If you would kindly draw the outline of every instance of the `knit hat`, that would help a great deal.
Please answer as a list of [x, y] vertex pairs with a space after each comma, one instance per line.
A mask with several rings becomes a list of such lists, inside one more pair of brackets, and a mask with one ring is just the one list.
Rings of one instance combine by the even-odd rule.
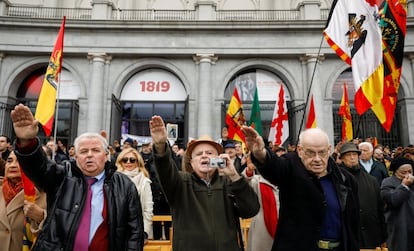
[[414, 163], [411, 160], [404, 157], [399, 157], [391, 161], [391, 163], [389, 169], [395, 173], [402, 165], [408, 164], [414, 167]]
[[187, 157], [188, 155], [191, 159], [192, 152], [197, 145], [204, 143], [212, 145], [218, 152], [218, 154], [219, 154], [223, 153], [223, 149], [222, 145], [212, 140], [213, 139], [209, 136], [205, 135], [196, 140], [192, 140], [188, 145], [187, 150]]
[[133, 143], [133, 139], [128, 137], [129, 138], [125, 139], [124, 144], [127, 143], [129, 143], [132, 147]]
[[231, 148], [236, 148], [235, 145], [236, 144], [231, 143], [227, 143], [224, 147], [224, 149]]
[[341, 156], [346, 153], [351, 152], [356, 152], [359, 156], [361, 153], [360, 151], [354, 143], [350, 142], [347, 142], [343, 144], [340, 149], [340, 154]]

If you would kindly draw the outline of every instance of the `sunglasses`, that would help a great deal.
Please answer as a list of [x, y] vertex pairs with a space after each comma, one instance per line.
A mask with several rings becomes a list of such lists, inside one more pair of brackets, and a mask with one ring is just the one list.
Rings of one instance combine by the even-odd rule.
[[124, 163], [127, 163], [129, 159], [130, 164], [131, 163], [134, 163], [138, 160], [135, 158], [131, 157], [129, 158], [125, 157], [120, 160]]

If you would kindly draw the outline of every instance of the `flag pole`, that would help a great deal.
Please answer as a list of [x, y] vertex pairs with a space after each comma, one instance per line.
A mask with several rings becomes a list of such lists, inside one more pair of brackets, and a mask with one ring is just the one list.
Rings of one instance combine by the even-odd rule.
[[[58, 79], [57, 90], [56, 100], [55, 109], [55, 113], [54, 130], [53, 136], [54, 138], [54, 146], [58, 145], [57, 144], [57, 133], [58, 123], [59, 105], [60, 86], [61, 82], [60, 79], [61, 79], [59, 75]], [[56, 154], [55, 151], [52, 151], [52, 159], [54, 159]], [[61, 73], [60, 74], [61, 76]]]
[[318, 49], [317, 56], [313, 70], [311, 78], [309, 87], [306, 98], [305, 105], [305, 110], [302, 117], [298, 133], [297, 135], [296, 144], [299, 142], [299, 135], [302, 130], [306, 114], [306, 109], [308, 105], [309, 101], [309, 99], [312, 87], [315, 74], [318, 63], [322, 45], [324, 37], [322, 32], [322, 34], [320, 44]]

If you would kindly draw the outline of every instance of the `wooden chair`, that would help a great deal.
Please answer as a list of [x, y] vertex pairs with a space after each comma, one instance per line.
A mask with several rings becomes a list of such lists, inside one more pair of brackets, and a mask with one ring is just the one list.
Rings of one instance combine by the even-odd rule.
[[147, 244], [144, 247], [144, 251], [171, 251], [172, 249], [172, 238], [173, 234], [172, 227], [168, 230], [169, 232], [169, 239], [166, 239], [165, 232], [166, 231], [164, 222], [172, 222], [172, 218], [171, 215], [154, 215], [153, 218], [153, 222], [161, 222], [163, 237], [162, 235], [162, 240], [149, 240]]
[[240, 218], [240, 226], [243, 237], [243, 240], [245, 249], [246, 249], [248, 241], [248, 233], [250, 226], [251, 222], [251, 218], [247, 219], [244, 219]]
[[160, 246], [151, 246], [145, 245], [143, 250], [146, 251], [162, 251], [162, 247]]
[[360, 249], [360, 251], [388, 251], [388, 248], [386, 248], [382, 247], [384, 248], [378, 247], [374, 249]]

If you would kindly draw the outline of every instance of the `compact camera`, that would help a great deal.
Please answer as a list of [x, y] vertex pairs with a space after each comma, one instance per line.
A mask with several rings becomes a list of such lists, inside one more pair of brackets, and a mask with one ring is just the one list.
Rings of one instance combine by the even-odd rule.
[[210, 167], [215, 168], [225, 168], [226, 164], [226, 161], [224, 159], [220, 158], [210, 158]]

